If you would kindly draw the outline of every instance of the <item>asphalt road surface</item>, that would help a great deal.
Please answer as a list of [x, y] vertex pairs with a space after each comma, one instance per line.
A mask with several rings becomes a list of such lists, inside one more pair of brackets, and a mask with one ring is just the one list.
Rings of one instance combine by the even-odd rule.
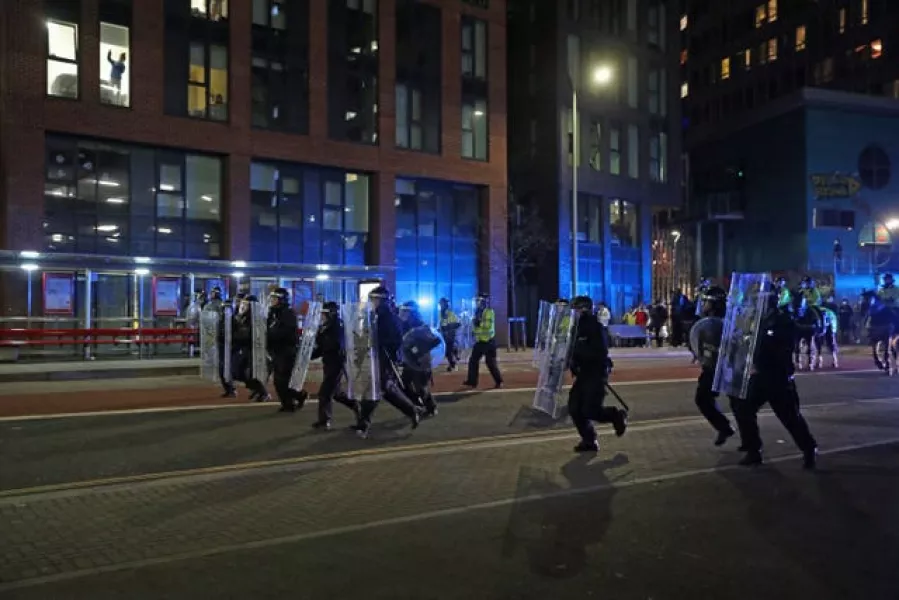
[[[632, 407], [631, 427], [623, 439], [601, 431], [602, 451], [596, 456], [573, 455], [574, 434], [569, 427], [531, 413], [529, 392], [504, 392], [442, 397], [439, 416], [412, 431], [390, 406], [379, 407], [371, 440], [359, 440], [343, 429], [313, 433], [314, 404], [293, 416], [251, 407], [0, 420], [0, 598], [242, 598], [491, 599], [504, 600], [562, 598], [666, 599], [849, 598], [896, 600], [899, 593], [899, 379], [876, 374], [830, 372], [799, 377], [806, 415], [821, 447], [820, 469], [813, 473], [801, 471], [796, 449], [770, 413], [760, 418], [768, 464], [758, 468], [737, 468], [736, 440], [714, 449], [712, 430], [695, 414], [692, 383], [623, 382], [617, 389]], [[336, 412], [339, 425], [349, 424], [349, 412]]]

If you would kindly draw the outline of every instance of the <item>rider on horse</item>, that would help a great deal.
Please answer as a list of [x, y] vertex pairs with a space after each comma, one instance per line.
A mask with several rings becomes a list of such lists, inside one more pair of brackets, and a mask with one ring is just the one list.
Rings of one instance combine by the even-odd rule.
[[792, 294], [790, 290], [785, 277], [779, 276], [775, 281], [775, 287], [774, 291], [777, 296], [777, 307], [780, 309], [790, 306], [792, 303]]
[[878, 290], [877, 295], [886, 306], [894, 309], [899, 308], [899, 288], [896, 287], [894, 283], [894, 276], [890, 273], [886, 273], [882, 276], [883, 286]]
[[817, 289], [815, 280], [809, 276], [804, 276], [801, 281], [800, 289], [800, 293], [806, 300], [809, 306], [820, 307], [823, 303], [823, 299], [818, 289]]

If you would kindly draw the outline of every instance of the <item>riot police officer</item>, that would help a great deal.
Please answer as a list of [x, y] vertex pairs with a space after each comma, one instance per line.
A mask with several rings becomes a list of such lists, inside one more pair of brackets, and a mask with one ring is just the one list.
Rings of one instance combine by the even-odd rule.
[[485, 358], [486, 365], [494, 380], [495, 388], [500, 389], [503, 385], [503, 379], [497, 363], [497, 347], [495, 337], [496, 333], [495, 312], [489, 305], [489, 295], [485, 293], [480, 293], [477, 298], [477, 306], [472, 322], [475, 341], [469, 360], [467, 378], [463, 385], [474, 388], [478, 386], [479, 370], [479, 365], [481, 358]]
[[442, 297], [439, 301], [439, 322], [440, 332], [444, 339], [446, 350], [445, 357], [448, 363], [447, 372], [455, 371], [457, 363], [459, 359], [459, 353], [457, 349], [457, 334], [461, 324], [456, 314], [450, 307], [449, 299]]
[[804, 276], [801, 281], [800, 288], [800, 295], [805, 298], [808, 306], [820, 307], [823, 303], [823, 299], [820, 292], [816, 286], [815, 280], [809, 276]]
[[570, 366], [574, 379], [569, 395], [568, 408], [570, 416], [581, 438], [581, 442], [574, 447], [575, 452], [595, 452], [599, 450], [596, 432], [591, 421], [613, 424], [617, 437], [624, 435], [627, 425], [627, 412], [616, 407], [607, 407], [603, 405], [607, 380], [613, 365], [609, 357], [607, 333], [594, 314], [592, 299], [586, 296], [577, 296], [571, 303], [577, 318], [576, 332]]
[[759, 431], [757, 415], [760, 408], [767, 402], [803, 453], [804, 468], [815, 469], [818, 445], [800, 411], [800, 401], [794, 378], [794, 364], [792, 356], [795, 337], [795, 325], [789, 309], [777, 306], [777, 298], [772, 292], [769, 296], [768, 311], [761, 321], [747, 399], [734, 399], [734, 412], [746, 455], [740, 462], [741, 466], [762, 464], [762, 442]]
[[287, 290], [283, 288], [275, 288], [270, 295], [270, 305], [267, 322], [267, 333], [266, 342], [267, 350], [271, 358], [271, 364], [274, 386], [281, 404], [280, 412], [294, 412], [298, 407], [302, 408], [305, 397], [300, 393], [290, 388], [290, 382], [297, 356], [299, 340], [297, 316], [289, 306], [289, 296]]
[[775, 288], [774, 290], [777, 297], [778, 307], [782, 308], [791, 305], [793, 301], [791, 292], [784, 276], [779, 276], [775, 281]]
[[250, 399], [260, 402], [269, 401], [270, 397], [263, 382], [258, 379], [253, 372], [253, 354], [256, 350], [253, 346], [253, 329], [254, 325], [252, 315], [253, 305], [259, 301], [255, 296], [250, 295], [240, 299], [233, 319], [232, 332], [232, 370], [234, 374], [234, 380], [243, 381], [251, 393]]
[[885, 273], [882, 277], [882, 287], [877, 291], [877, 295], [884, 304], [891, 308], [899, 308], [899, 289], [895, 286], [893, 274], [889, 273]]
[[231, 372], [225, 374], [224, 370], [226, 362], [224, 358], [226, 350], [225, 347], [225, 304], [221, 287], [215, 285], [211, 290], [209, 301], [203, 306], [215, 311], [219, 316], [219, 325], [217, 329], [216, 340], [216, 350], [219, 354], [218, 361], [219, 379], [223, 389], [222, 398], [235, 398], [237, 394], [232, 381]]
[[343, 375], [346, 356], [344, 345], [344, 334], [343, 325], [340, 318], [338, 305], [334, 302], [325, 302], [322, 307], [322, 323], [316, 336], [315, 346], [311, 356], [312, 361], [321, 357], [323, 370], [323, 377], [318, 393], [318, 420], [312, 425], [316, 429], [327, 430], [331, 429], [332, 413], [332, 404], [335, 400], [353, 410], [357, 423], [360, 415], [358, 404], [349, 400], [339, 390], [340, 379]]
[[[369, 300], [372, 306], [375, 331], [375, 353], [378, 357], [380, 392], [382, 396], [398, 410], [411, 420], [413, 430], [420, 424], [421, 412], [401, 389], [396, 370], [402, 339], [397, 317], [394, 313], [389, 290], [384, 286], [378, 286], [369, 293]], [[372, 417], [379, 402], [373, 399], [366, 399], [361, 402], [360, 418], [355, 428], [360, 437], [367, 437], [370, 430]]]
[[436, 416], [437, 408], [431, 389], [433, 378], [431, 363], [431, 351], [440, 345], [440, 340], [423, 321], [417, 303], [409, 301], [400, 306], [399, 317], [401, 322], [403, 365], [401, 380], [404, 389], [411, 399], [424, 408], [425, 412], [423, 416], [428, 417]]
[[718, 393], [713, 391], [713, 385], [722, 333], [722, 324], [720, 320], [725, 318], [727, 294], [723, 289], [713, 285], [705, 294], [702, 316], [715, 318], [698, 322], [691, 333], [691, 347], [700, 362], [701, 370], [695, 394], [695, 403], [700, 412], [718, 433], [714, 443], [717, 447], [723, 445], [735, 432], [728, 419], [721, 410], [717, 402]]
[[696, 297], [694, 301], [695, 307], [695, 315], [700, 318], [703, 308], [703, 299], [706, 293], [711, 287], [711, 281], [708, 277], [702, 276], [696, 289]]

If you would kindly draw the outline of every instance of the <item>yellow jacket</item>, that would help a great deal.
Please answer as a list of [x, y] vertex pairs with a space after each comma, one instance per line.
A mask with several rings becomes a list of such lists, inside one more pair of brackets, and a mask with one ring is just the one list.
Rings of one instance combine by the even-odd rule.
[[474, 335], [477, 342], [489, 342], [495, 338], [495, 313], [493, 309], [489, 308], [485, 308], [480, 315], [480, 322], [474, 328]]
[[459, 322], [457, 315], [451, 309], [447, 309], [445, 313], [441, 313], [440, 322], [440, 328], [442, 329]]
[[805, 298], [809, 306], [822, 306], [823, 300], [820, 291], [816, 288], [804, 288], [806, 289], [801, 289], [801, 293]]
[[886, 304], [890, 304], [895, 305], [899, 299], [899, 287], [893, 286], [883, 287], [877, 292], [878, 297]]

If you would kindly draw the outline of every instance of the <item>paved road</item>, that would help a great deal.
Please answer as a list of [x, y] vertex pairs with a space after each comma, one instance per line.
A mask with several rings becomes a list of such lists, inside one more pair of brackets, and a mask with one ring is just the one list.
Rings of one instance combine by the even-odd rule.
[[0, 527], [6, 542], [0, 549], [0, 596], [8, 598], [337, 598], [357, 596], [389, 599], [524, 598], [856, 598], [895, 600], [899, 576], [899, 388], [893, 378], [858, 373], [805, 375], [799, 380], [807, 414], [824, 453], [818, 474], [800, 471], [794, 449], [773, 417], [762, 417], [769, 467], [747, 470], [736, 468], [734, 448], [712, 449], [710, 428], [694, 415], [691, 385], [674, 383], [619, 386], [633, 409], [634, 423], [624, 439], [605, 435], [599, 457], [572, 457], [573, 434], [525, 411], [529, 393], [491, 393], [445, 399], [439, 416], [412, 433], [388, 406], [382, 407], [373, 439], [362, 442], [342, 431], [310, 433], [311, 411], [289, 416], [245, 408], [0, 421]]

